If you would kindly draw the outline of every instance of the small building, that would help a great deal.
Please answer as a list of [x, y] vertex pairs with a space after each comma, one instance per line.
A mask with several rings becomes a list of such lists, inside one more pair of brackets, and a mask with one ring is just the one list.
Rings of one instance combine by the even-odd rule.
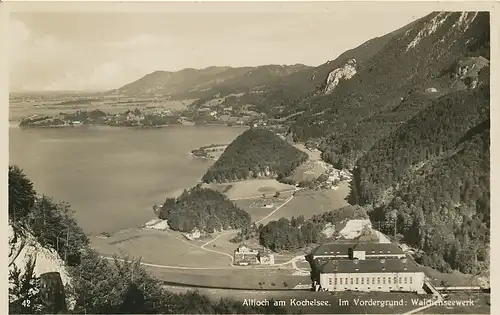
[[251, 264], [256, 264], [259, 262], [257, 257], [258, 257], [259, 252], [257, 249], [253, 249], [249, 247], [244, 244], [242, 244], [238, 246], [238, 247], [234, 252], [234, 264], [246, 263]]
[[261, 250], [258, 255], [257, 257], [260, 264], [265, 265], [274, 265], [274, 256], [271, 252], [263, 250]]
[[257, 264], [270, 265], [274, 265], [275, 262], [273, 253], [266, 249], [259, 249], [251, 248], [244, 244], [240, 244], [234, 252], [234, 265], [248, 265]]

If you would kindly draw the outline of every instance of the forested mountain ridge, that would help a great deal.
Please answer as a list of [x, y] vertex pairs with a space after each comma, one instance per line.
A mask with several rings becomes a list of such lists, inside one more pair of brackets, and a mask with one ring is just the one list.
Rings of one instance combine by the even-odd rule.
[[288, 114], [301, 111], [302, 115], [294, 116], [291, 128], [297, 141], [318, 140], [326, 161], [345, 167], [353, 167], [356, 160], [378, 139], [387, 135], [428, 105], [427, 98], [433, 99], [438, 95], [447, 94], [452, 87], [454, 79], [448, 75], [449, 71], [461, 58], [481, 56], [489, 60], [489, 14], [480, 12], [436, 12], [413, 23], [410, 28], [394, 37], [376, 54], [357, 69], [357, 73], [350, 79], [339, 82], [337, 88], [329, 95], [321, 95], [310, 98], [304, 98], [302, 102], [290, 108]]
[[352, 193], [357, 194], [359, 203], [373, 205], [377, 209], [370, 215], [374, 221], [391, 221], [389, 214], [396, 212], [398, 220], [398, 231], [404, 236], [404, 241], [424, 251], [422, 262], [442, 270], [457, 269], [464, 272], [475, 273], [488, 269], [490, 216], [490, 148], [489, 87], [484, 86], [472, 91], [463, 91], [444, 96], [434, 102], [430, 107], [413, 118], [407, 124], [379, 142], [358, 161], [355, 171], [356, 190]]
[[340, 81], [331, 94], [305, 98], [301, 104], [290, 110], [299, 112], [290, 128], [297, 140], [317, 142], [325, 160], [340, 168], [354, 168], [354, 180], [350, 202], [376, 208], [370, 214], [371, 220], [388, 223], [389, 229], [393, 228], [392, 214], [397, 213], [398, 231], [405, 242], [423, 250], [424, 254], [417, 258], [423, 263], [442, 270], [458, 269], [463, 272], [476, 273], [487, 270], [489, 255], [490, 199], [489, 172], [489, 101], [489, 14], [485, 12], [436, 12], [416, 22], [404, 33], [391, 39], [384, 48], [358, 68], [355, 75], [348, 80]]
[[167, 96], [173, 99], [184, 99], [213, 98], [220, 94], [225, 95], [233, 93], [242, 93], [251, 91], [259, 87], [272, 82], [278, 79], [309, 67], [301, 64], [294, 65], [266, 65], [255, 67], [210, 67], [202, 69], [184, 69], [176, 72], [166, 71], [155, 71], [135, 81], [107, 93], [118, 95], [130, 95], [134, 96], [143, 95], [154, 95]]
[[214, 182], [226, 182], [251, 178], [268, 177], [274, 177], [283, 178], [291, 174], [293, 170], [308, 159], [307, 154], [296, 148], [270, 130], [259, 128], [252, 128], [239, 135], [225, 150], [219, 158], [208, 170], [203, 177], [202, 180], [207, 183]]

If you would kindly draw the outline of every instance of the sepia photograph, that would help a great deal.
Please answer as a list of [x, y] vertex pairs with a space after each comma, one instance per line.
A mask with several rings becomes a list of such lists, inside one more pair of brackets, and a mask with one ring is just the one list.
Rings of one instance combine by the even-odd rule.
[[9, 2], [0, 4], [6, 37], [8, 128], [8, 241], [8, 310], [10, 314], [491, 314], [490, 279], [490, 61], [491, 57], [490, 26], [494, 2], [135, 2], [60, 2]]

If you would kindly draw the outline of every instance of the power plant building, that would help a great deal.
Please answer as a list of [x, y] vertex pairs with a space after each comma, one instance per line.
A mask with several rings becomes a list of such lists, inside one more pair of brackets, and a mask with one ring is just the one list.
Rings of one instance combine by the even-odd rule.
[[311, 265], [314, 289], [318, 291], [343, 291], [347, 290], [358, 291], [379, 291], [383, 292], [398, 291], [424, 293], [425, 273], [412, 261], [407, 259], [405, 253], [394, 244], [366, 243], [331, 243], [321, 245], [307, 257]]

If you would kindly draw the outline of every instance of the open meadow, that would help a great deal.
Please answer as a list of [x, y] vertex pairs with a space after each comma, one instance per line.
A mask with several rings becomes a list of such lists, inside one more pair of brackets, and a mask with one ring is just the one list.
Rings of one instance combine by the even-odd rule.
[[316, 215], [349, 205], [345, 199], [349, 192], [349, 186], [346, 182], [336, 190], [327, 190], [323, 189], [319, 190], [310, 190], [308, 189], [297, 191], [293, 199], [288, 203], [272, 215], [261, 222], [262, 224], [266, 224], [271, 221], [276, 220], [283, 217], [288, 218], [296, 217], [302, 215], [303, 215], [306, 220]]
[[230, 267], [231, 261], [229, 257], [201, 249], [199, 244], [186, 240], [179, 232], [169, 231], [160, 231], [141, 229], [129, 229], [116, 234], [108, 238], [103, 238], [93, 237], [91, 240], [91, 246], [97, 250], [102, 256], [111, 256], [115, 254], [120, 256], [127, 255], [130, 257], [142, 258], [142, 262], [152, 264], [199, 268], [212, 267], [210, 268]]
[[203, 287], [243, 289], [289, 289], [299, 284], [309, 285], [311, 281], [309, 276], [297, 276], [293, 275], [293, 270], [287, 269], [264, 269], [248, 267], [236, 267], [228, 269], [206, 270], [176, 270], [145, 266], [145, 267], [151, 274], [159, 279], [168, 283], [190, 285]]
[[271, 196], [277, 192], [281, 193], [295, 191], [295, 186], [281, 183], [273, 179], [250, 179], [248, 180], [240, 181], [236, 182], [215, 184], [215, 183], [205, 185], [210, 188], [224, 193], [229, 199], [234, 200], [254, 198], [258, 198], [264, 195]]
[[310, 182], [316, 179], [323, 174], [328, 171], [329, 168], [326, 165], [326, 163], [320, 160], [312, 160], [312, 159], [297, 167], [288, 178], [298, 183], [303, 181]]
[[321, 157], [321, 151], [317, 150], [310, 150], [302, 143], [295, 143], [294, 146], [298, 149], [308, 154], [311, 161], [317, 161], [322, 160]]
[[[260, 223], [264, 221], [264, 219], [270, 215], [273, 216], [272, 212], [289, 200], [291, 193], [283, 193], [280, 197], [260, 198], [244, 199], [234, 200], [233, 202], [240, 208], [248, 213], [251, 217], [253, 222]], [[281, 210], [280, 208], [275, 212], [280, 212]]]

